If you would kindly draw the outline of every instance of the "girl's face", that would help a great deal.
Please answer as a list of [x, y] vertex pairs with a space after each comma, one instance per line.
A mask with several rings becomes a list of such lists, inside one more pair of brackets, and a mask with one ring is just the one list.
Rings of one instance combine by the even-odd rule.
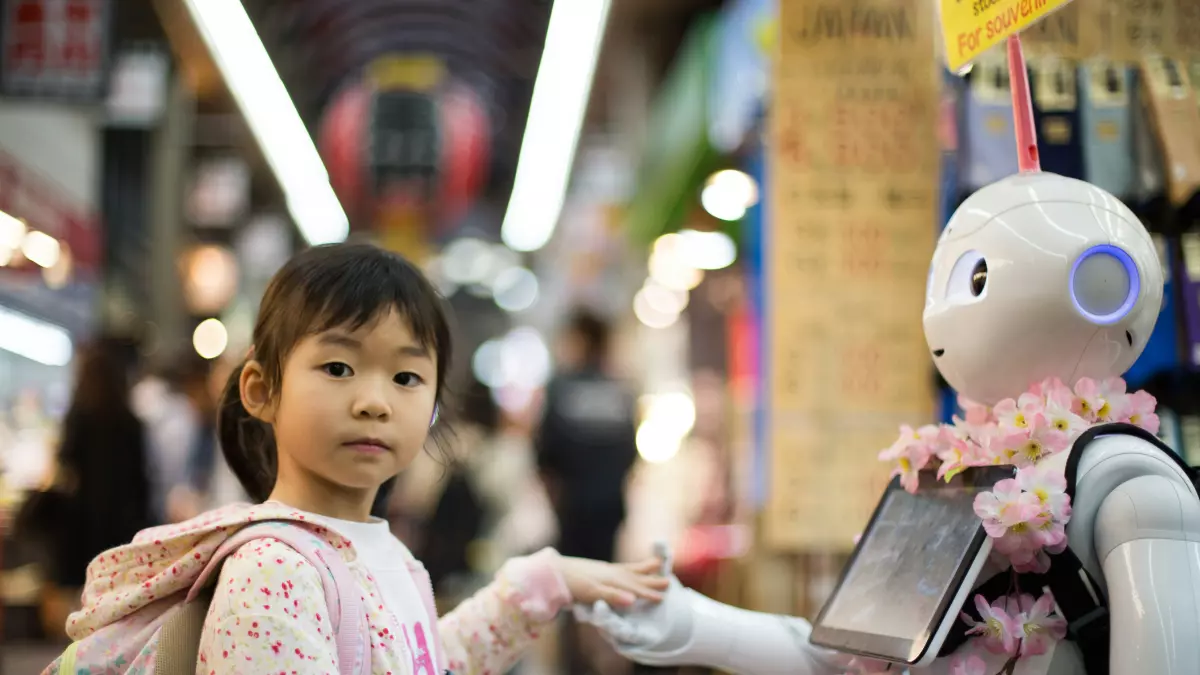
[[[279, 456], [278, 488], [304, 475], [327, 483], [334, 489], [361, 491], [368, 504], [381, 484], [407, 467], [424, 445], [434, 412], [437, 386], [436, 355], [420, 345], [401, 315], [394, 311], [353, 331], [338, 328], [306, 337], [297, 344], [283, 366], [281, 390], [264, 405], [260, 417], [273, 425]], [[247, 389], [244, 375], [243, 400], [254, 397]]]

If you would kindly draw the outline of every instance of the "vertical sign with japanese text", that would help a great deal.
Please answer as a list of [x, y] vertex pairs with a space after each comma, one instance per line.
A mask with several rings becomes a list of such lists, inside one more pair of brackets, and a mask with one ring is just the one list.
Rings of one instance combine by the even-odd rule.
[[876, 460], [876, 453], [894, 440], [899, 423], [931, 418], [933, 409], [931, 366], [921, 326], [926, 271], [933, 251], [940, 152], [937, 137], [940, 79], [935, 53], [934, 14], [923, 0], [782, 0], [780, 20], [780, 49], [770, 119], [769, 225], [766, 239], [765, 362], [767, 377], [769, 476], [764, 518], [765, 538], [777, 550], [809, 551], [846, 549], [864, 525], [886, 482], [888, 469]]

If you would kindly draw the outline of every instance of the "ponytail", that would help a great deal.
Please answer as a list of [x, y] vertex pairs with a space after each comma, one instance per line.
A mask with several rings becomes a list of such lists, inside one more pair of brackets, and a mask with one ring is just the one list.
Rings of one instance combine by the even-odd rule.
[[240, 379], [246, 364], [244, 361], [232, 371], [222, 392], [217, 421], [219, 442], [228, 465], [252, 500], [258, 503], [265, 502], [273, 489], [277, 474], [278, 459], [273, 433], [271, 427], [250, 414], [241, 400]]

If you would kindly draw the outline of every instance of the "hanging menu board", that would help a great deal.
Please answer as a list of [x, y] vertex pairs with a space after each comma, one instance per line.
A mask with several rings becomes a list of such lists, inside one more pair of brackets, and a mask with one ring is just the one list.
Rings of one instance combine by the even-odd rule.
[[932, 368], [921, 326], [926, 271], [933, 251], [939, 166], [937, 131], [939, 70], [935, 58], [935, 14], [923, 0], [782, 0], [780, 7], [780, 59], [776, 68], [770, 127], [771, 168], [769, 190], [771, 221], [767, 235], [766, 366], [768, 385], [769, 494], [764, 516], [766, 542], [780, 551], [848, 549], [867, 520], [887, 480], [888, 468], [876, 460], [877, 452], [894, 441], [899, 424], [930, 420], [933, 409]]

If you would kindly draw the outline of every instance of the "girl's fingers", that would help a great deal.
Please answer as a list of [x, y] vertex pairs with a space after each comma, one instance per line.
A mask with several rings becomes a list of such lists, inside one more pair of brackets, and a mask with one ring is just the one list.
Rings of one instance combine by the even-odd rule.
[[613, 607], [627, 607], [633, 605], [638, 596], [633, 592], [610, 585], [603, 585], [600, 590], [599, 597]]
[[662, 597], [662, 592], [666, 587], [665, 583], [660, 584], [654, 578], [636, 577], [630, 578], [622, 578], [614, 581], [611, 585], [625, 591], [630, 592], [639, 597], [655, 601], [661, 601]]
[[627, 563], [622, 566], [631, 571], [640, 574], [650, 574], [658, 572], [661, 566], [662, 562], [659, 558], [650, 558], [645, 560], [631, 563]]
[[660, 590], [664, 590], [670, 586], [670, 579], [666, 577], [655, 575], [647, 575], [640, 579], [641, 582], [651, 588]]

